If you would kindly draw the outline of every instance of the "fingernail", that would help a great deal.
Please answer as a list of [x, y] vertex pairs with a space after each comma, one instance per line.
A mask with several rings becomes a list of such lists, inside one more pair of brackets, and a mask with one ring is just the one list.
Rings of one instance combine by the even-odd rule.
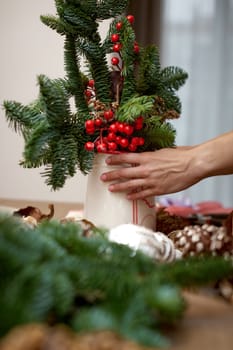
[[108, 190], [112, 192], [114, 190], [114, 186], [112, 185], [111, 184], [108, 188]]
[[112, 163], [111, 162], [111, 157], [107, 157], [109, 158], [106, 158], [105, 162], [108, 164]]
[[100, 177], [101, 180], [104, 181], [105, 181], [107, 177], [106, 174], [102, 174]]

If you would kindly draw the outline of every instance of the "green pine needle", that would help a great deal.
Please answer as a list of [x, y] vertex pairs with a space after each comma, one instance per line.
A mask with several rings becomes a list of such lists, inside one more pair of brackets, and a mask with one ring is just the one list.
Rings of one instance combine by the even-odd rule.
[[83, 236], [83, 228], [77, 223], [61, 224], [55, 221], [41, 223], [36, 229], [30, 229], [19, 218], [1, 214], [0, 219], [0, 306], [1, 312], [4, 317], [0, 318], [0, 328], [1, 336], [5, 334], [14, 326], [32, 322], [47, 322], [52, 317], [54, 324], [65, 323], [77, 331], [99, 330], [104, 329], [114, 330], [122, 336], [145, 345], [156, 346], [165, 346], [169, 341], [162, 333], [161, 326], [166, 320], [166, 324], [178, 322], [183, 313], [185, 305], [180, 288], [192, 286], [205, 285], [223, 278], [232, 276], [233, 269], [232, 262], [219, 258], [204, 258], [188, 259], [166, 264], [156, 263], [142, 253], [138, 252], [132, 254], [131, 248], [108, 241], [106, 232], [97, 228], [91, 237], [87, 238]]

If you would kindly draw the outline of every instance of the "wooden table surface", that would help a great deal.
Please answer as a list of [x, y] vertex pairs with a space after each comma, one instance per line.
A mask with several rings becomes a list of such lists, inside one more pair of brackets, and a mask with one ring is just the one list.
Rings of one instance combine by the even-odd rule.
[[233, 306], [219, 297], [216, 297], [193, 293], [185, 293], [185, 297], [188, 307], [183, 319], [179, 325], [178, 329], [175, 330], [169, 334], [173, 344], [171, 350], [233, 350]]

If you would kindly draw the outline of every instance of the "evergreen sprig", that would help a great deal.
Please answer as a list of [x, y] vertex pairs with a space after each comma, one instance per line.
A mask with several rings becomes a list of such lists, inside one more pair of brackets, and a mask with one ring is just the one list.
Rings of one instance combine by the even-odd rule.
[[[51, 79], [42, 74], [38, 76], [39, 94], [38, 98], [27, 106], [15, 101], [4, 101], [3, 105], [9, 126], [23, 135], [25, 141], [23, 154], [25, 158], [19, 163], [27, 168], [45, 166], [42, 174], [45, 178], [45, 182], [54, 190], [59, 189], [65, 185], [66, 180], [79, 170], [86, 175], [92, 168], [94, 156], [97, 149], [97, 142], [108, 133], [104, 120], [103, 130], [95, 130], [88, 133], [85, 127], [85, 123], [88, 119], [103, 118], [104, 111], [112, 110], [116, 121], [132, 124], [136, 121], [137, 117], [143, 117], [143, 126], [141, 130], [135, 130], [134, 136], [145, 139], [144, 145], [137, 148], [136, 152], [151, 151], [164, 147], [170, 147], [175, 145], [175, 131], [166, 120], [180, 117], [181, 109], [181, 103], [176, 91], [185, 83], [188, 74], [178, 67], [161, 67], [158, 47], [153, 45], [143, 48], [137, 42], [132, 22], [125, 14], [129, 1], [105, 0], [98, 1], [94, 0], [55, 0], [56, 15], [41, 15], [41, 22], [64, 37], [64, 58], [65, 78]], [[105, 38], [100, 38], [99, 23], [104, 19], [112, 20]], [[114, 51], [113, 46], [115, 42], [111, 37], [116, 34], [120, 37], [120, 50]], [[120, 64], [109, 64], [109, 56], [115, 54]], [[86, 150], [86, 142], [94, 144], [94, 152]], [[83, 73], [81, 67], [81, 62], [85, 62], [88, 71]], [[88, 85], [90, 80], [94, 81], [94, 87], [91, 93]]]
[[53, 324], [64, 323], [77, 331], [100, 330], [112, 330], [125, 337], [145, 345], [161, 347], [167, 345], [169, 341], [162, 333], [161, 326], [165, 321], [169, 324], [178, 321], [182, 315], [185, 308], [185, 303], [182, 295], [181, 288], [189, 286], [205, 285], [218, 279], [231, 276], [233, 271], [232, 263], [222, 258], [191, 258], [167, 264], [156, 263], [139, 251], [133, 254], [129, 247], [110, 242], [107, 238], [107, 232], [97, 228], [89, 238], [84, 237], [82, 226], [77, 223], [71, 223], [61, 224], [55, 221], [41, 223], [36, 229], [31, 229], [18, 218], [0, 214], [0, 331], [1, 337], [16, 325], [34, 322], [43, 322], [48, 323], [52, 320]]
[[175, 146], [175, 138], [176, 132], [173, 125], [167, 122], [168, 123], [160, 123], [160, 122], [156, 116], [155, 118], [156, 120], [153, 126], [153, 128], [151, 128], [151, 123], [150, 119], [145, 130], [145, 137], [146, 135], [144, 149], [145, 150], [149, 148], [159, 149], [168, 147]]
[[146, 96], [137, 96], [133, 97], [127, 101], [127, 102], [120, 106], [117, 112], [118, 119], [119, 121], [128, 122], [134, 122], [139, 115], [149, 115], [153, 111], [155, 100], [154, 96], [148, 96], [144, 95]]
[[153, 45], [150, 45], [141, 49], [140, 62], [138, 68], [138, 72], [137, 89], [140, 94], [151, 94], [156, 93], [159, 86], [161, 86], [160, 75], [161, 66], [160, 65], [160, 60], [159, 51], [157, 47]]
[[18, 102], [14, 101], [4, 101], [3, 105], [5, 109], [6, 113], [6, 117], [9, 124], [16, 132], [21, 133], [25, 136], [27, 135], [27, 131], [31, 130], [35, 124], [39, 124], [45, 120], [45, 116], [41, 111], [37, 104], [36, 103], [32, 105], [25, 106]]
[[76, 43], [77, 50], [83, 54], [86, 58], [89, 64], [89, 68], [91, 76], [95, 80], [96, 98], [104, 103], [110, 103], [110, 81], [109, 70], [107, 65], [107, 61], [105, 57], [105, 53], [102, 48], [100, 35], [95, 35], [95, 41], [77, 40]]

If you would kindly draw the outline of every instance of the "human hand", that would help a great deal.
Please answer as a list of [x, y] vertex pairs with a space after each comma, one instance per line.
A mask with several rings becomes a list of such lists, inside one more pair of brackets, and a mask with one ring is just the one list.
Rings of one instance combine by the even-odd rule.
[[[119, 169], [106, 172], [101, 175], [101, 180], [105, 182], [111, 182], [108, 189], [112, 192], [128, 192], [127, 198], [131, 200], [145, 198], [152, 196], [162, 195], [180, 191], [192, 185], [200, 180], [200, 175], [195, 165], [196, 156], [195, 155], [194, 147], [178, 147], [176, 148], [165, 148], [154, 152], [132, 153], [125, 153], [109, 156], [106, 160], [107, 165], [120, 165]], [[130, 167], [124, 167], [125, 162], [132, 166]]]

